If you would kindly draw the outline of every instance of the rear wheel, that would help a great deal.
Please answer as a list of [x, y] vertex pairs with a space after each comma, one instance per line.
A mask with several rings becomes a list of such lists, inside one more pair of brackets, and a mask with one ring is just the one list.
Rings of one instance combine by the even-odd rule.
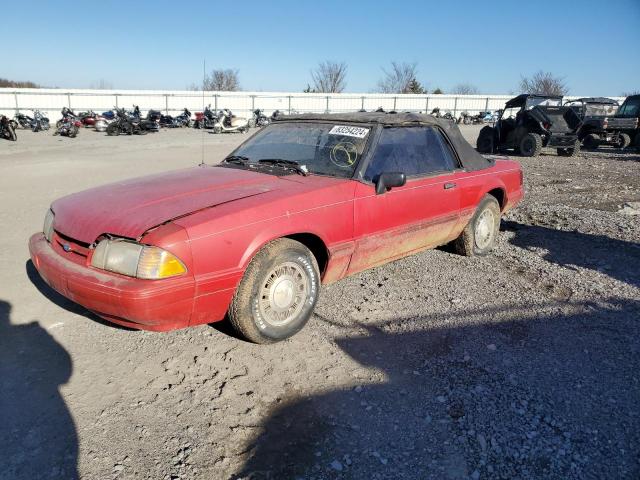
[[69, 131], [69, 137], [71, 138], [75, 138], [77, 135], [79, 130], [77, 126], [76, 125], [72, 125]]
[[489, 154], [494, 152], [494, 141], [495, 135], [494, 130], [491, 126], [486, 126], [481, 129], [476, 144], [477, 151], [481, 153]]
[[591, 134], [586, 135], [583, 140], [583, 145], [585, 148], [592, 149], [597, 149], [600, 144], [600, 137], [596, 134], [591, 133]]
[[528, 133], [520, 140], [519, 148], [520, 154], [526, 157], [535, 157], [539, 155], [542, 149], [542, 138], [539, 134], [533, 133]]
[[631, 144], [631, 139], [629, 135], [625, 133], [620, 133], [617, 137], [617, 138], [615, 142], [615, 146], [618, 148], [623, 149], [627, 147]]
[[571, 157], [575, 157], [579, 155], [580, 151], [580, 141], [576, 140], [573, 148], [559, 148], [558, 147], [557, 152], [559, 156]]
[[486, 194], [482, 199], [474, 215], [458, 238], [452, 242], [453, 249], [456, 253], [467, 256], [483, 256], [488, 254], [493, 249], [499, 232], [501, 212], [498, 202], [494, 196]]
[[319, 296], [320, 276], [317, 263], [311, 251], [300, 243], [290, 239], [282, 238], [273, 241], [262, 248], [250, 262], [232, 300], [228, 314], [231, 323], [238, 333], [248, 340], [257, 343], [273, 343], [290, 337], [303, 328], [309, 319]]

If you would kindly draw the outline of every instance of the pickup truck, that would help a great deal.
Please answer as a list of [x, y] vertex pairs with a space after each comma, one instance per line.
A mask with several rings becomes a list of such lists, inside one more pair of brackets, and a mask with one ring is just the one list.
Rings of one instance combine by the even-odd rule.
[[621, 134], [620, 129], [627, 125], [631, 125], [630, 119], [622, 118], [614, 118], [619, 107], [619, 103], [612, 99], [601, 97], [586, 97], [568, 101], [564, 104], [575, 112], [582, 122], [577, 132], [579, 139], [585, 148], [594, 149], [601, 145], [612, 145], [619, 148], [623, 148], [628, 145], [628, 138]]
[[464, 256], [489, 254], [499, 233], [500, 217], [523, 198], [523, 175], [518, 161], [482, 157], [464, 140], [456, 124], [428, 115], [408, 113], [352, 113], [280, 116], [253, 135], [217, 165], [207, 165], [130, 180], [87, 190], [54, 201], [45, 216], [43, 231], [32, 235], [29, 244], [32, 262], [46, 282], [63, 295], [112, 322], [132, 328], [161, 331], [228, 319], [241, 336], [259, 344], [283, 340], [299, 331], [310, 318], [323, 284], [445, 243]]
[[623, 138], [618, 147], [624, 148], [632, 144], [636, 147], [640, 149], [640, 95], [633, 95], [626, 98], [622, 105], [620, 106], [615, 115], [605, 118], [603, 128], [608, 132], [616, 132]]

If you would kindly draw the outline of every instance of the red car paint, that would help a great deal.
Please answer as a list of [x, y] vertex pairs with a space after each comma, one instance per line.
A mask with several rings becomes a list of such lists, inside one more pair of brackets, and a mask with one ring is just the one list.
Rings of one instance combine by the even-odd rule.
[[[323, 283], [330, 283], [357, 272], [415, 252], [443, 244], [459, 236], [485, 194], [492, 192], [500, 199], [503, 213], [523, 198], [521, 169], [518, 162], [498, 159], [492, 167], [473, 172], [459, 170], [446, 174], [408, 180], [405, 185], [376, 196], [374, 186], [356, 180], [317, 176], [276, 176], [245, 170], [204, 166], [116, 183], [65, 197], [51, 204], [55, 214], [54, 235], [50, 244], [40, 232], [32, 236], [29, 245], [32, 261], [46, 282], [60, 293], [110, 321], [134, 328], [161, 331], [217, 321], [224, 318], [235, 290], [250, 260], [263, 245], [276, 238], [288, 236], [322, 245], [323, 254], [319, 260]], [[182, 276], [160, 280], [142, 280], [91, 268], [92, 244], [103, 234], [125, 237], [168, 250], [182, 260], [188, 271]], [[453, 182], [457, 188], [443, 188]]]

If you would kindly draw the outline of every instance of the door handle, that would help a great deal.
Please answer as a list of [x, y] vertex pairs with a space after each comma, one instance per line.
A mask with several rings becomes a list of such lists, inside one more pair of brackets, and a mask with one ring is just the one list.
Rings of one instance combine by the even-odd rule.
[[448, 182], [444, 184], [444, 188], [445, 190], [455, 188], [457, 186], [456, 183], [450, 182]]

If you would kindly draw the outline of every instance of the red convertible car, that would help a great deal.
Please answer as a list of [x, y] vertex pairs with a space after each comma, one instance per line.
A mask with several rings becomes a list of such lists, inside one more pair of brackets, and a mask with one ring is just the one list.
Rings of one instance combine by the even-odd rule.
[[43, 232], [32, 236], [29, 244], [32, 261], [44, 280], [59, 293], [112, 322], [132, 328], [162, 331], [228, 319], [241, 335], [256, 343], [269, 343], [289, 337], [305, 326], [317, 301], [321, 284], [430, 248], [449, 243], [463, 255], [485, 255], [492, 249], [499, 231], [500, 216], [523, 199], [523, 176], [518, 162], [484, 158], [469, 146], [456, 126], [427, 115], [407, 113], [352, 113], [285, 116], [254, 134], [217, 166], [202, 166], [125, 181], [73, 194], [53, 202], [45, 218]]

